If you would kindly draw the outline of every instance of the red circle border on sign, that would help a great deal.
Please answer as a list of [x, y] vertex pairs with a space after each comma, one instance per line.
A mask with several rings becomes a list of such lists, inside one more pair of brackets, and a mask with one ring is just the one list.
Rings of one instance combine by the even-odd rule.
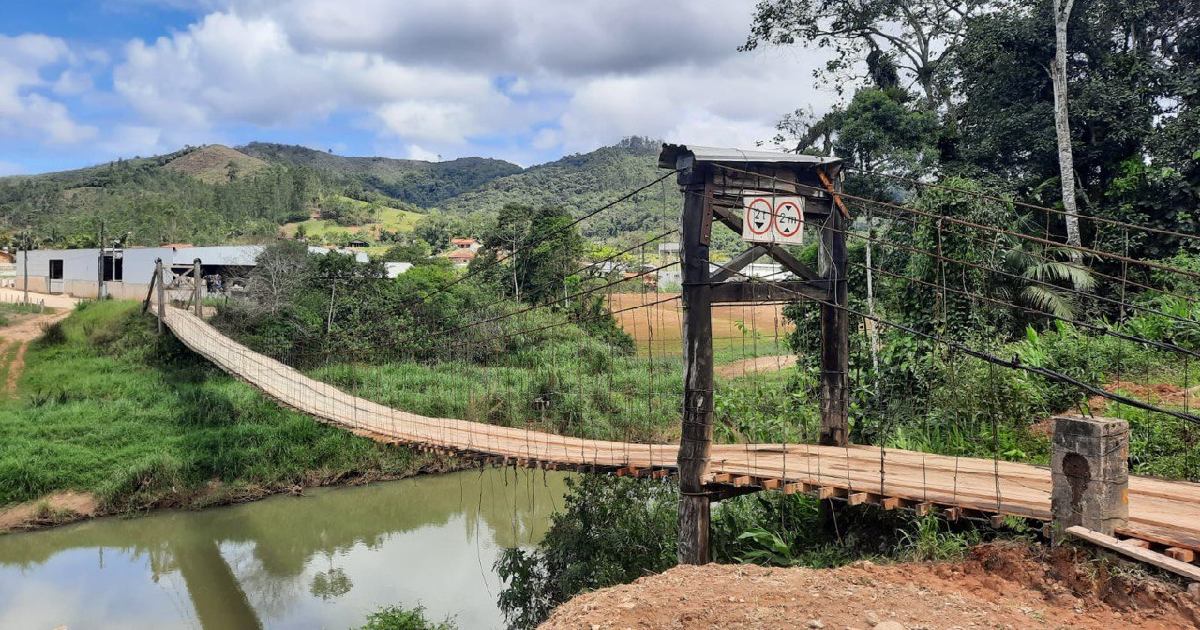
[[754, 229], [753, 221], [749, 221], [747, 227], [754, 236], [761, 236], [771, 231], [775, 224], [775, 215], [773, 205], [767, 198], [759, 197], [754, 199], [745, 206], [749, 210], [754, 211], [754, 204], [761, 201], [767, 204], [768, 208], [767, 212], [769, 216], [769, 220], [766, 226], [761, 232]]
[[772, 215], [772, 221], [776, 224], [777, 232], [785, 238], [789, 238], [798, 233], [803, 226], [803, 213], [798, 204], [792, 201], [783, 201], [779, 207], [790, 205], [796, 209], [798, 219], [795, 230], [791, 232], [787, 232], [777, 223], [776, 219], [780, 213], [777, 207]]

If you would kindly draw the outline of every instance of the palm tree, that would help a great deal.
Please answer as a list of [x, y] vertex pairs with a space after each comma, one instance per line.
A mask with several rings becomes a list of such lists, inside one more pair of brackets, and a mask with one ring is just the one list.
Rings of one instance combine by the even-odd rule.
[[1039, 251], [1029, 251], [1023, 244], [1008, 251], [1006, 263], [1024, 278], [1027, 283], [1021, 289], [1020, 300], [1031, 307], [1045, 312], [1059, 319], [1076, 319], [1080, 294], [1092, 291], [1097, 282], [1091, 271], [1082, 265], [1082, 258], [1077, 263], [1072, 257], [1078, 254], [1076, 249], [1064, 247], [1046, 247], [1034, 245]]

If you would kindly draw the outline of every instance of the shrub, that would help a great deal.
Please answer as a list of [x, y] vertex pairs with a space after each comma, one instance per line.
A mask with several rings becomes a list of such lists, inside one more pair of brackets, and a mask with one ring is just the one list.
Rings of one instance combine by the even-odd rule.
[[457, 627], [448, 619], [439, 623], [430, 622], [425, 617], [423, 607], [406, 608], [394, 606], [388, 606], [368, 615], [367, 622], [358, 630], [453, 630]]

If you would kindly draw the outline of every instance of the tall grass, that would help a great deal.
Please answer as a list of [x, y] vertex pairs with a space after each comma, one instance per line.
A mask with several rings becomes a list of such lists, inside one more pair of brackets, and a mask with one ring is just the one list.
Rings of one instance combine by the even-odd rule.
[[114, 302], [89, 304], [60, 323], [60, 334], [32, 344], [26, 354], [26, 368], [19, 382], [19, 398], [0, 403], [0, 505], [32, 499], [52, 491], [69, 489], [96, 492], [110, 509], [123, 509], [176, 498], [215, 481], [225, 485], [272, 487], [336, 479], [348, 475], [403, 475], [425, 463], [406, 449], [387, 448], [279, 407], [254, 390], [204, 363], [169, 336], [157, 337], [152, 320], [138, 314], [136, 303]]

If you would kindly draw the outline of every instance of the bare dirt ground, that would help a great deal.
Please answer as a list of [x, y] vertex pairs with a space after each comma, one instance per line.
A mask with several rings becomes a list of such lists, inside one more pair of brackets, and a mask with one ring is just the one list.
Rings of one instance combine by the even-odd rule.
[[780, 371], [795, 365], [797, 361], [796, 355], [775, 355], [741, 360], [717, 366], [714, 371], [718, 377], [727, 378], [734, 378], [761, 373]]
[[768, 568], [751, 565], [682, 566], [629, 584], [582, 595], [559, 607], [541, 627], [545, 629], [704, 628], [920, 629], [983, 628], [1191, 628], [1200, 624], [1200, 605], [1178, 587], [1143, 577], [1113, 574], [1107, 564], [1076, 548], [1031, 552], [1025, 544], [1001, 543], [975, 547], [967, 560], [955, 563], [913, 563], [882, 565], [862, 562], [836, 569]]
[[10, 531], [37, 528], [91, 517], [97, 514], [98, 506], [96, 498], [89, 493], [66, 491], [48, 495], [40, 499], [19, 504], [0, 510], [0, 533]]
[[[683, 309], [680, 301], [676, 300], [642, 308], [634, 307], [670, 298], [678, 293], [650, 292], [644, 293], [615, 293], [610, 296], [609, 306], [614, 312], [619, 325], [634, 338], [640, 351], [652, 343], [655, 352], [680, 353]], [[712, 310], [714, 346], [740, 344], [745, 337], [744, 333], [757, 334], [760, 339], [785, 339], [793, 327], [783, 315], [783, 305], [749, 305], [731, 304], [714, 306]]]

